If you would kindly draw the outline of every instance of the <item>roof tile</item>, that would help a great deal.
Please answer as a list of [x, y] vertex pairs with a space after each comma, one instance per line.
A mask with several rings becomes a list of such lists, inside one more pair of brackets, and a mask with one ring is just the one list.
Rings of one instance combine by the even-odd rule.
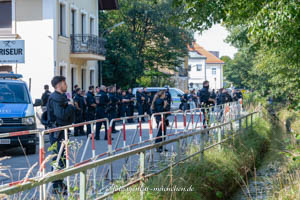
[[192, 48], [189, 44], [188, 46], [188, 50], [191, 51], [195, 51], [201, 55], [205, 56], [207, 58], [206, 61], [207, 64], [224, 64], [224, 60], [223, 62], [222, 60], [218, 58], [214, 55], [206, 50], [195, 42], [194, 42]]

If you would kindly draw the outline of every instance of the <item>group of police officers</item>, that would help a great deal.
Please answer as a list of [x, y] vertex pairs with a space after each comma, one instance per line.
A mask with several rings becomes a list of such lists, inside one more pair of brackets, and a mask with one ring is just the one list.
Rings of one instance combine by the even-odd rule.
[[209, 82], [204, 80], [203, 84], [203, 88], [197, 92], [197, 94], [196, 95], [195, 89], [190, 91], [186, 90], [184, 95], [182, 95], [180, 109], [184, 110], [203, 107], [218, 105], [220, 105], [231, 102], [236, 101], [237, 101], [242, 98], [243, 98], [242, 93], [240, 90], [233, 90], [231, 95], [224, 87], [215, 92], [214, 88], [211, 93], [209, 90]]
[[[114, 86], [107, 87], [103, 86], [94, 88], [94, 86], [89, 86], [89, 91], [86, 93], [77, 86], [75, 86], [72, 96], [73, 101], [66, 96], [67, 88], [65, 77], [61, 76], [56, 76], [52, 79], [51, 83], [55, 91], [51, 94], [48, 84], [44, 86], [45, 91], [42, 96], [42, 105], [45, 109], [42, 118], [42, 122], [46, 128], [53, 128], [81, 122], [107, 118], [110, 120], [121, 117], [129, 117], [134, 115], [134, 103], [136, 100], [136, 107], [140, 116], [146, 113], [151, 116], [152, 113], [157, 113], [170, 111], [172, 100], [168, 87], [163, 90], [159, 91], [155, 94], [147, 92], [147, 88], [139, 89], [134, 96], [130, 87], [126, 92]], [[222, 90], [217, 96], [209, 92], [209, 82], [205, 81], [201, 90], [195, 96], [194, 92], [188, 93], [188, 90], [181, 98], [181, 107], [183, 110], [188, 109], [188, 103], [191, 99], [196, 101], [199, 106], [207, 106], [211, 104], [218, 104], [233, 100], [227, 92]], [[169, 116], [165, 113], [163, 121], [160, 115], [155, 116], [158, 132], [155, 142], [160, 142], [166, 137], [162, 137], [166, 130], [169, 123], [167, 117]], [[57, 144], [53, 152], [57, 155], [64, 137], [64, 131], [49, 133], [50, 145]], [[66, 193], [66, 187], [62, 180], [53, 181], [53, 193]], [[104, 139], [108, 140], [106, 122], [96, 122], [95, 140], [100, 140], [100, 130], [103, 123], [105, 128], [105, 135]], [[74, 128], [74, 136], [82, 135], [89, 135], [91, 132], [91, 126], [87, 124], [87, 133], [85, 134], [83, 126]], [[59, 168], [65, 168], [65, 156], [63, 155], [59, 161]], [[235, 93], [232, 98], [240, 98], [242, 93]], [[112, 133], [117, 132], [114, 122], [112, 125]], [[162, 146], [157, 149], [158, 153], [163, 151]], [[128, 123], [134, 122], [132, 118], [128, 118]], [[52, 158], [55, 162], [56, 157]]]
[[[116, 87], [112, 86], [107, 87], [103, 86], [98, 87], [90, 86], [88, 92], [85, 93], [82, 89], [75, 85], [72, 93], [74, 109], [74, 122], [77, 123], [99, 119], [108, 118], [110, 122], [113, 119], [123, 117], [130, 117], [134, 115], [134, 110], [135, 102], [136, 100], [136, 107], [139, 115], [143, 115], [146, 114], [151, 115], [153, 111], [151, 107], [154, 96], [154, 93], [148, 92], [146, 88], [140, 89], [137, 90], [136, 95], [133, 95], [131, 87], [126, 91]], [[103, 123], [105, 130], [105, 134], [104, 139], [107, 140], [107, 129], [105, 121], [96, 123], [95, 137], [96, 141], [100, 139], [100, 131]], [[85, 134], [83, 126], [74, 128], [74, 136], [87, 135], [91, 133], [91, 125], [87, 125], [87, 131]], [[48, 99], [51, 94], [49, 90], [49, 85], [44, 86], [45, 91], [42, 96], [43, 107], [47, 105]], [[171, 101], [172, 101], [168, 88], [166, 88], [166, 101], [168, 102], [168, 106], [165, 110], [170, 110]], [[118, 132], [115, 128], [115, 122], [112, 125], [112, 133]], [[127, 123], [133, 123], [135, 119], [129, 118]], [[144, 122], [144, 117], [140, 119]]]

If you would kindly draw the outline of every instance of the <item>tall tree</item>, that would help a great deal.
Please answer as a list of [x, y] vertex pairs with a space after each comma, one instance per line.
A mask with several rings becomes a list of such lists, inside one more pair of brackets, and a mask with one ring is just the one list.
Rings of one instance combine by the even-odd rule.
[[188, 31], [177, 23], [174, 22], [175, 16], [182, 14], [182, 9], [176, 8], [172, 8], [172, 0], [158, 0], [154, 1], [150, 0], [119, 0], [120, 10], [116, 11], [101, 13], [99, 21], [104, 23], [100, 25], [103, 31], [121, 21], [126, 23], [122, 26], [117, 28], [112, 32], [106, 36], [107, 40], [106, 46], [107, 50], [106, 60], [103, 64], [104, 80], [104, 84], [112, 84], [116, 83], [123, 87], [131, 87], [136, 85], [147, 76], [150, 77], [150, 82], [146, 82], [148, 85], [155, 84], [153, 80], [160, 80], [157, 78], [161, 76], [169, 78], [158, 70], [162, 68], [174, 69], [182, 63], [181, 57], [187, 56], [187, 44], [191, 42], [192, 38], [192, 33]]
[[[234, 74], [241, 79], [241, 84], [247, 84], [251, 88], [255, 89], [263, 95], [272, 95], [276, 97], [286, 97], [290, 102], [292, 107], [300, 107], [300, 59], [299, 55], [300, 49], [300, 0], [294, 0], [218, 0], [214, 1], [206, 0], [174, 0], [174, 6], [184, 6], [185, 10], [184, 16], [188, 19], [185, 25], [201, 31], [210, 27], [215, 23], [222, 22], [228, 29], [231, 33], [228, 40], [232, 44], [237, 47], [240, 51], [232, 62], [239, 61], [247, 59], [245, 56], [251, 57], [251, 66], [242, 64], [237, 66], [249, 71], [249, 75], [253, 74], [253, 76], [243, 76], [238, 70]], [[244, 52], [248, 49], [248, 55]], [[244, 59], [240, 56], [245, 54]]]

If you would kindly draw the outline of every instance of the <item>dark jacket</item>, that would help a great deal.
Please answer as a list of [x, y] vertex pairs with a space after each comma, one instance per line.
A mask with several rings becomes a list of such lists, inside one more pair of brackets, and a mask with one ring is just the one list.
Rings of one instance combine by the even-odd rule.
[[102, 90], [100, 90], [100, 91], [96, 96], [97, 101], [96, 112], [96, 116], [98, 119], [107, 117], [107, 115], [106, 115], [108, 111], [108, 107], [109, 99], [107, 93]]
[[[127, 99], [131, 100], [132, 98], [136, 98], [135, 97], [132, 93], [128, 93], [128, 91], [126, 97], [127, 95]], [[131, 106], [135, 105], [134, 104], [134, 101], [130, 101], [129, 104]]]
[[171, 105], [172, 99], [170, 92], [168, 90], [165, 92], [166, 100], [167, 100], [169, 105]]
[[200, 102], [203, 106], [203, 104], [207, 106], [208, 104], [209, 106], [210, 101], [209, 103], [210, 93], [208, 90], [209, 89], [204, 87], [200, 90], [199, 97], [200, 95], [199, 99], [200, 97]]
[[188, 94], [184, 94], [181, 98], [181, 102], [183, 103], [187, 103], [189, 98], [189, 95]]
[[[164, 100], [160, 98], [157, 98], [154, 103], [153, 113], [154, 111], [154, 113], [165, 112], [166, 110], [164, 107]], [[161, 115], [157, 115], [155, 116], [156, 120], [156, 121], [160, 121], [161, 119]]]
[[76, 94], [74, 98], [74, 102], [76, 102], [77, 103], [79, 108], [81, 109], [79, 111], [76, 107], [76, 113], [75, 111], [76, 116], [75, 117], [78, 123], [79, 122], [83, 121], [83, 120], [85, 116], [86, 108], [86, 106], [85, 101], [83, 96], [82, 96], [78, 94]]
[[74, 122], [74, 108], [73, 106], [68, 104], [68, 100], [66, 95], [55, 91], [50, 96], [48, 100], [47, 109], [47, 118], [49, 126], [52, 127], [63, 126], [71, 124]]
[[116, 93], [109, 93], [108, 98], [109, 96], [109, 105], [108, 112], [116, 112], [117, 106], [119, 102], [119, 99]]
[[96, 108], [90, 105], [95, 104], [96, 104], [95, 98], [93, 93], [89, 91], [88, 91], [86, 95], [87, 95], [86, 102], [87, 100], [87, 111], [91, 113], [94, 113]]
[[42, 101], [42, 106], [47, 106], [47, 104], [49, 97], [51, 94], [51, 92], [49, 91], [45, 91], [42, 95], [41, 99]]
[[137, 104], [144, 104], [145, 100], [142, 100], [142, 97], [144, 97], [143, 93], [141, 93], [138, 91], [137, 90], [136, 96]]

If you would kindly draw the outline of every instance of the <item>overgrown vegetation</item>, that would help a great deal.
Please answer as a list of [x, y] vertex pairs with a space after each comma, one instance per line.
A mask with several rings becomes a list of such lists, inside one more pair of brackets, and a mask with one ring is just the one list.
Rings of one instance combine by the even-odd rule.
[[284, 151], [282, 151], [283, 155], [285, 156], [287, 161], [285, 164], [285, 166], [276, 178], [274, 178], [274, 182], [273, 187], [272, 194], [270, 199], [280, 200], [285, 199], [300, 199], [300, 113], [291, 110], [285, 109], [281, 109], [278, 113], [279, 120], [284, 123], [289, 134], [290, 138], [285, 141], [285, 145], [286, 147]]
[[[217, 147], [205, 152], [203, 160], [200, 160], [200, 156], [196, 156], [157, 176], [150, 178], [145, 184], [145, 188], [153, 189], [158, 187], [171, 188], [175, 186], [188, 188], [192, 185], [193, 191], [187, 192], [179, 192], [171, 191], [167, 192], [151, 191], [145, 192], [145, 199], [210, 199], [214, 200], [219, 199], [228, 199], [237, 188], [247, 182], [247, 178], [253, 169], [259, 165], [262, 159], [264, 152], [266, 152], [269, 142], [269, 136], [271, 129], [269, 121], [258, 118], [255, 122], [252, 130], [247, 131], [240, 135], [234, 138], [234, 140], [224, 144], [220, 152]], [[139, 192], [122, 192], [116, 196], [115, 199], [139, 199], [140, 197]], [[191, 147], [190, 154], [194, 153], [197, 148]]]
[[238, 52], [233, 59], [226, 57], [220, 58], [225, 61], [224, 72], [225, 78], [237, 87], [242, 87], [259, 92], [263, 96], [268, 96], [274, 99], [286, 99], [290, 107], [296, 109], [300, 110], [300, 58], [298, 55], [300, 51], [300, 5], [299, 0], [253, 0], [249, 1], [241, 0], [218, 0], [214, 1], [208, 0], [174, 0], [175, 6], [184, 6], [185, 10], [183, 15], [187, 20], [186, 26], [200, 31], [210, 28], [214, 24], [221, 23], [229, 30], [230, 34], [226, 41], [237, 48]]

